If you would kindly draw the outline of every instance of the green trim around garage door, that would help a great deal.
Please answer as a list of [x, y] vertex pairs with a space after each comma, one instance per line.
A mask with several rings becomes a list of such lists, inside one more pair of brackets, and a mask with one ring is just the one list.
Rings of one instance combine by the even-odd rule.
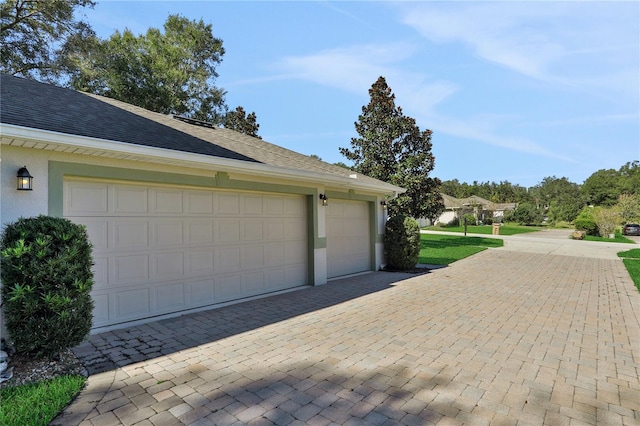
[[128, 181], [144, 183], [189, 186], [216, 189], [280, 193], [306, 196], [308, 232], [308, 285], [315, 285], [315, 273], [314, 250], [320, 248], [326, 248], [326, 237], [318, 237], [318, 190], [314, 187], [268, 183], [257, 181], [243, 181], [230, 179], [227, 173], [219, 172], [212, 176], [200, 176], [156, 171], [138, 170], [134, 169], [63, 162], [49, 161], [48, 201], [48, 211], [51, 216], [63, 217], [63, 205], [64, 177], [72, 177]]
[[377, 207], [377, 199], [375, 196], [359, 194], [355, 193], [352, 189], [347, 192], [331, 191], [327, 191], [326, 194], [329, 200], [334, 199], [368, 202], [369, 217], [370, 249], [370, 269], [374, 271], [376, 270], [376, 243], [383, 242], [383, 235], [377, 233], [378, 216], [381, 212]]

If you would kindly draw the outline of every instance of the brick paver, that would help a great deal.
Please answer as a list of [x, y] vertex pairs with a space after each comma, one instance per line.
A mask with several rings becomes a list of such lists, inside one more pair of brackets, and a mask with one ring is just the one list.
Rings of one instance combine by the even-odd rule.
[[76, 349], [91, 373], [86, 391], [53, 424], [105, 425], [110, 424], [170, 425], [275, 424], [419, 424], [541, 424], [556, 425], [593, 424], [640, 424], [640, 354], [639, 295], [620, 260], [489, 250], [449, 266], [420, 275], [379, 272], [331, 282], [327, 285], [92, 336], [89, 342]]

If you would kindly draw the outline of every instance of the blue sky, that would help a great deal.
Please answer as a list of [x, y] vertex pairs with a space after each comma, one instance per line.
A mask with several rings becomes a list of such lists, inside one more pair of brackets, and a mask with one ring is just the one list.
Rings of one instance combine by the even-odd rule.
[[86, 18], [102, 39], [125, 27], [140, 35], [150, 27], [161, 28], [170, 13], [212, 23], [214, 35], [222, 39], [225, 52], [216, 85], [227, 90], [227, 103], [232, 109], [239, 105], [256, 112], [262, 139], [305, 154], [314, 154], [329, 162], [347, 162], [337, 148], [349, 147], [362, 106], [369, 102], [368, 90], [380, 75], [385, 77], [405, 115], [415, 118], [420, 129], [431, 129], [436, 166], [431, 176], [463, 182], [507, 181], [530, 188], [549, 176], [563, 177], [580, 184], [598, 169], [615, 168], [640, 158], [640, 2], [545, 1], [529, 2], [476, 2], [262, 1], [129, 1], [99, 0], [95, 8], [85, 10]]

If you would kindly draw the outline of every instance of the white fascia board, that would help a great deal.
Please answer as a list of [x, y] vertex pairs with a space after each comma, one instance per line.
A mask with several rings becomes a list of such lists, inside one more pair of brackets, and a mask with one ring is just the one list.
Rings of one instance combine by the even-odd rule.
[[382, 182], [378, 185], [366, 182], [359, 182], [353, 178], [336, 176], [328, 173], [315, 172], [268, 165], [257, 162], [250, 162], [162, 148], [152, 147], [122, 142], [75, 135], [1, 123], [0, 128], [0, 136], [10, 138], [26, 140], [58, 146], [73, 147], [80, 149], [91, 149], [99, 152], [129, 155], [158, 160], [162, 161], [168, 159], [182, 163], [188, 166], [224, 172], [237, 172], [249, 175], [286, 179], [303, 180], [324, 185], [333, 185], [391, 194], [404, 193], [406, 189]]

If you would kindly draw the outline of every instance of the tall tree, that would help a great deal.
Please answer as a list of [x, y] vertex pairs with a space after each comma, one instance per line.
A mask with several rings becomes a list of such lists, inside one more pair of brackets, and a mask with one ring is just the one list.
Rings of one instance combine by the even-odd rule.
[[395, 185], [406, 188], [407, 192], [388, 202], [389, 214], [403, 213], [418, 218], [435, 218], [444, 208], [443, 200], [440, 191], [441, 180], [429, 177], [429, 173], [433, 170], [435, 159], [431, 151], [432, 145], [431, 140], [432, 132], [428, 130], [421, 131], [413, 118], [404, 115], [401, 108], [395, 106], [395, 96], [383, 77], [379, 77], [369, 90], [370, 100], [369, 104], [362, 107], [362, 113], [355, 125], [359, 137], [351, 139], [351, 148], [340, 148], [341, 154], [354, 163], [353, 170]]
[[575, 183], [571, 182], [566, 177], [558, 178], [553, 176], [544, 178], [541, 183], [531, 189], [531, 191], [538, 205], [543, 209], [547, 209], [549, 218], [553, 221], [573, 221], [578, 215], [585, 204], [584, 199], [581, 194], [580, 186]]
[[74, 88], [124, 101], [160, 113], [181, 115], [200, 120], [221, 124], [227, 111], [224, 99], [225, 91], [213, 85], [218, 75], [216, 69], [222, 60], [224, 53], [221, 40], [213, 36], [211, 24], [206, 24], [201, 20], [193, 21], [179, 15], [169, 15], [162, 30], [151, 28], [143, 35], [136, 36], [128, 29], [115, 33], [107, 40], [94, 39], [77, 50], [69, 53], [66, 65], [71, 75], [71, 84]]
[[227, 112], [224, 121], [224, 127], [251, 136], [262, 139], [258, 134], [259, 125], [257, 122], [257, 118], [254, 111], [247, 115], [242, 106], [238, 106], [235, 110]]
[[94, 0], [3, 0], [0, 6], [0, 71], [9, 74], [51, 82], [57, 79], [59, 71], [59, 61], [67, 43], [71, 39], [79, 41], [94, 34], [87, 23], [76, 19], [78, 13], [82, 7], [94, 7]]
[[620, 172], [613, 169], [602, 169], [595, 172], [589, 177], [585, 181], [581, 187], [582, 193], [588, 202], [595, 206], [610, 206], [615, 204], [620, 193], [619, 185], [620, 181]]

